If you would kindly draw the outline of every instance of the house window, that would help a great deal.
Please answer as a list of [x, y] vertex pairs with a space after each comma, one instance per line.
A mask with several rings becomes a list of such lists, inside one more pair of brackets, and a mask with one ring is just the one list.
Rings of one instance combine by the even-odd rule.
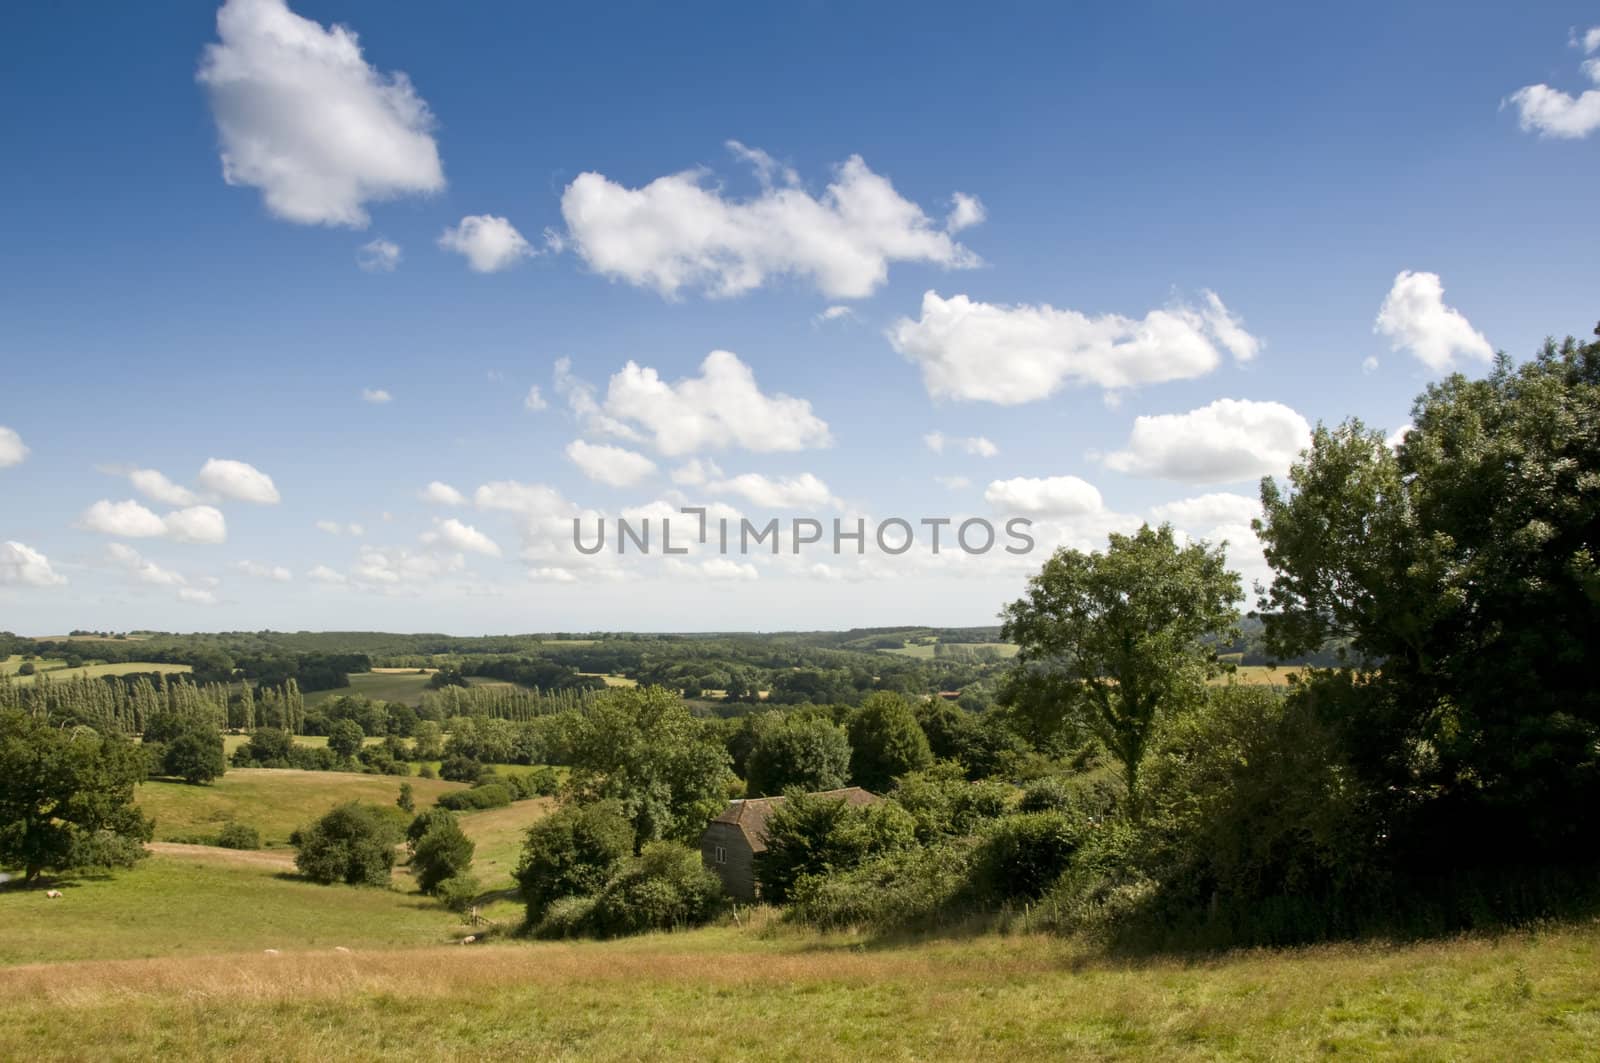
[[714, 849], [714, 854], [715, 862], [719, 864], [726, 864], [726, 848], [717, 845]]

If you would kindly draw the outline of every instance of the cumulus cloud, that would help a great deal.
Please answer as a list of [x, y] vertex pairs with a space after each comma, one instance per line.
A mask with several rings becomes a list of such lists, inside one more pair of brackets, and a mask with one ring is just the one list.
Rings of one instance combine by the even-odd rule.
[[218, 131], [224, 179], [230, 184], [258, 188], [270, 213], [294, 223], [363, 227], [369, 222], [365, 204], [409, 194], [435, 193], [446, 185], [428, 107], [404, 73], [383, 74], [364, 60], [356, 34], [344, 25], [327, 28], [291, 12], [284, 0], [228, 0], [217, 14], [218, 42], [205, 47], [197, 77], [207, 92]]
[[162, 567], [144, 557], [134, 549], [122, 543], [112, 543], [107, 546], [107, 556], [111, 563], [132, 573], [139, 582], [160, 586], [184, 586], [188, 581], [182, 574]]
[[1485, 361], [1492, 359], [1493, 350], [1488, 341], [1459, 311], [1444, 304], [1441, 278], [1435, 273], [1403, 271], [1397, 275], [1376, 319], [1374, 330], [1390, 339], [1392, 349], [1408, 351], [1432, 371], [1447, 372], [1458, 358]]
[[391, 393], [385, 389], [378, 389], [368, 388], [362, 390], [361, 397], [365, 402], [373, 404], [385, 404], [391, 402], [393, 397]]
[[211, 458], [205, 463], [197, 477], [198, 483], [208, 490], [227, 498], [261, 504], [275, 504], [282, 500], [270, 476], [249, 464], [233, 460]]
[[328, 534], [337, 536], [346, 535], [359, 538], [364, 534], [365, 529], [361, 524], [353, 522], [345, 524], [331, 520], [318, 520], [315, 524], [316, 528]]
[[308, 577], [317, 582], [334, 585], [339, 585], [347, 583], [347, 577], [326, 565], [319, 564], [311, 569], [308, 573]]
[[98, 533], [124, 538], [150, 538], [163, 537], [179, 542], [198, 544], [217, 544], [226, 541], [226, 527], [223, 514], [211, 506], [195, 506], [173, 511], [161, 517], [132, 499], [116, 502], [101, 500], [90, 506], [79, 518], [78, 526]]
[[772, 478], [756, 473], [746, 473], [732, 478], [708, 483], [705, 488], [710, 492], [738, 494], [755, 505], [770, 509], [813, 509], [838, 503], [825, 483], [813, 474], [805, 473], [795, 477]]
[[177, 506], [191, 506], [200, 501], [194, 492], [172, 481], [157, 469], [130, 468], [125, 471], [133, 487], [146, 497], [163, 504]]
[[29, 453], [29, 449], [23, 442], [19, 434], [14, 430], [5, 426], [0, 426], [0, 468], [10, 467], [21, 463]]
[[720, 479], [724, 475], [722, 470], [715, 462], [708, 459], [693, 459], [672, 470], [670, 475], [673, 482], [683, 486], [700, 486], [714, 479]]
[[935, 453], [944, 453], [946, 446], [970, 455], [988, 458], [996, 456], [999, 452], [998, 447], [984, 436], [966, 437], [953, 437], [936, 430], [923, 435], [924, 444]]
[[31, 547], [18, 541], [10, 540], [0, 543], [0, 586], [16, 586], [45, 587], [66, 584], [66, 578], [55, 572], [46, 555]]
[[538, 385], [532, 385], [524, 399], [524, 409], [535, 412], [546, 410], [548, 403], [543, 396]]
[[718, 350], [705, 357], [699, 375], [668, 384], [654, 369], [629, 362], [611, 378], [603, 408], [595, 408], [591, 394], [586, 401], [588, 410], [599, 415], [585, 418], [592, 427], [630, 438], [646, 438], [664, 455], [679, 456], [703, 449], [738, 447], [757, 452], [793, 451], [831, 444], [828, 424], [814, 414], [808, 401], [782, 394], [763, 394], [751, 369], [734, 354]]
[[1227, 483], [1284, 473], [1300, 451], [1310, 444], [1311, 427], [1303, 416], [1281, 403], [1222, 399], [1187, 413], [1137, 417], [1126, 449], [1104, 456], [1105, 466], [1119, 472], [1196, 484]]
[[567, 456], [590, 480], [613, 487], [625, 487], [635, 485], [656, 472], [656, 464], [645, 456], [621, 447], [588, 443], [582, 440], [575, 440], [564, 450]]
[[293, 578], [292, 573], [287, 567], [265, 564], [247, 560], [235, 562], [234, 568], [252, 577], [277, 582], [290, 582]]
[[1103, 509], [1103, 497], [1094, 486], [1074, 475], [1043, 478], [1020, 477], [990, 482], [985, 491], [985, 500], [998, 511], [1072, 516], [1096, 513]]
[[987, 219], [986, 208], [978, 197], [957, 192], [951, 198], [952, 207], [946, 218], [946, 231], [953, 233], [978, 225]]
[[1150, 510], [1153, 520], [1185, 528], [1210, 527], [1221, 525], [1247, 525], [1261, 515], [1261, 505], [1257, 498], [1229, 492], [1214, 492], [1157, 505]]
[[357, 251], [356, 256], [358, 267], [367, 272], [394, 272], [403, 257], [400, 246], [386, 239], [378, 238], [362, 245]]
[[949, 490], [958, 490], [970, 487], [973, 483], [968, 477], [956, 475], [958, 476], [934, 476], [935, 482]]
[[696, 580], [705, 580], [717, 582], [744, 582], [758, 580], [759, 572], [752, 563], [736, 561], [730, 558], [714, 558], [698, 562], [687, 562], [675, 558], [668, 561], [667, 568], [670, 572], [691, 577]]
[[489, 537], [477, 529], [454, 518], [436, 521], [435, 529], [423, 534], [422, 540], [426, 545], [448, 547], [452, 549], [475, 553], [491, 557], [501, 557], [501, 548]]
[[432, 481], [420, 492], [419, 496], [423, 501], [441, 505], [458, 506], [466, 504], [466, 499], [459, 490], [448, 484], [438, 481]]
[[[1543, 136], [1568, 139], [1582, 139], [1600, 127], [1600, 89], [1586, 90], [1576, 96], [1542, 83], [1523, 87], [1510, 95], [1507, 101], [1517, 107], [1521, 129]], [[1592, 57], [1600, 48], [1600, 27], [1592, 27], [1580, 36], [1575, 33], [1570, 43]], [[1600, 86], [1600, 58], [1589, 58], [1582, 62], [1580, 68], [1591, 81]]]
[[686, 288], [724, 297], [748, 292], [775, 278], [790, 276], [809, 282], [829, 298], [862, 298], [886, 282], [890, 262], [923, 262], [954, 269], [978, 265], [979, 260], [856, 155], [839, 165], [823, 195], [815, 197], [802, 187], [796, 174], [762, 153], [730, 141], [734, 154], [754, 168], [762, 184], [759, 194], [746, 200], [728, 197], [702, 169], [661, 177], [640, 188], [629, 188], [593, 171], [581, 174], [566, 188], [561, 201], [570, 244], [595, 272], [674, 297]]
[[855, 314], [851, 307], [843, 305], [833, 305], [827, 307], [817, 315], [815, 321], [819, 323], [836, 321], [854, 318]]
[[1361, 369], [1364, 375], [1369, 375], [1377, 370], [1380, 364], [1379, 359], [1375, 356], [1369, 356], [1362, 360]]
[[466, 566], [461, 554], [446, 555], [418, 554], [400, 547], [382, 547], [363, 545], [349, 575], [352, 582], [383, 590], [411, 592], [447, 573], [459, 571]]
[[474, 495], [475, 504], [481, 509], [506, 511], [526, 515], [553, 514], [566, 513], [572, 506], [554, 489], [542, 484], [527, 484], [516, 481], [495, 481], [478, 486]]
[[901, 318], [887, 333], [896, 350], [919, 366], [926, 389], [932, 397], [1014, 404], [1040, 400], [1069, 385], [1097, 386], [1109, 391], [1202, 376], [1222, 363], [1221, 346], [1242, 362], [1254, 357], [1261, 345], [1213, 293], [1206, 293], [1206, 305], [1201, 309], [1183, 305], [1151, 311], [1138, 320], [1111, 313], [1093, 317], [1074, 310], [1059, 310], [1047, 304], [1012, 306], [979, 302], [961, 294], [945, 299], [928, 290], [918, 319]]
[[533, 248], [506, 218], [492, 215], [464, 216], [456, 226], [444, 230], [438, 241], [440, 248], [461, 254], [466, 259], [471, 270], [482, 273], [497, 272], [511, 267], [521, 260], [535, 253]]
[[177, 595], [178, 600], [184, 603], [209, 606], [217, 604], [218, 599], [213, 591], [205, 589], [192, 587], [183, 587], [178, 590]]

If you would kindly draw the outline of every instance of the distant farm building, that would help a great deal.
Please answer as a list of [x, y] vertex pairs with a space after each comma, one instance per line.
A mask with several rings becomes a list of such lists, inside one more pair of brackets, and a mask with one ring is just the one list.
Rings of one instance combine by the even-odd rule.
[[[784, 801], [783, 797], [732, 800], [723, 812], [710, 821], [702, 836], [701, 847], [703, 864], [718, 875], [729, 895], [739, 900], [752, 901], [759, 896], [759, 884], [754, 863], [756, 855], [766, 850], [766, 824], [769, 817]], [[821, 792], [814, 796], [836, 797], [853, 807], [877, 803], [882, 799], [859, 786]]]

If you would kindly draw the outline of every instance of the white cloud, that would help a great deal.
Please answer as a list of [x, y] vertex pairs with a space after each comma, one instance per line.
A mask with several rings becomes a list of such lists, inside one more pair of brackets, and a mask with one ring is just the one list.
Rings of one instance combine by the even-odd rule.
[[991, 482], [985, 491], [985, 500], [998, 511], [1073, 516], [1097, 513], [1103, 509], [1102, 495], [1094, 486], [1074, 475], [1044, 478], [1019, 477]]
[[954, 233], [978, 225], [987, 219], [987, 212], [984, 205], [978, 197], [957, 192], [952, 197], [952, 207], [946, 218], [946, 232]]
[[1247, 525], [1262, 514], [1259, 499], [1231, 492], [1216, 492], [1178, 500], [1153, 507], [1151, 513], [1153, 520], [1185, 528], [1210, 527], [1221, 525]]
[[197, 77], [207, 90], [219, 135], [224, 178], [230, 184], [260, 188], [268, 211], [290, 222], [364, 227], [368, 222], [365, 203], [443, 189], [445, 180], [432, 129], [435, 119], [404, 73], [382, 74], [364, 61], [356, 34], [342, 25], [327, 29], [290, 11], [283, 0], [228, 0], [217, 14], [218, 43], [206, 46]]
[[1390, 339], [1392, 349], [1408, 351], [1435, 373], [1448, 371], [1457, 358], [1487, 361], [1493, 357], [1493, 350], [1487, 339], [1457, 310], [1444, 304], [1442, 282], [1436, 273], [1403, 271], [1397, 275], [1376, 319], [1374, 330]]
[[402, 251], [399, 245], [386, 239], [378, 238], [362, 245], [357, 251], [356, 256], [358, 267], [367, 272], [394, 272], [402, 258]]
[[127, 474], [133, 487], [146, 497], [163, 504], [179, 506], [190, 506], [199, 501], [194, 492], [173, 482], [158, 470], [150, 469], [132, 468]]
[[771, 478], [755, 473], [746, 473], [729, 479], [708, 483], [705, 489], [711, 492], [739, 494], [755, 505], [770, 509], [811, 509], [838, 503], [825, 483], [813, 474], [805, 473], [797, 477]]
[[700, 375], [669, 384], [653, 369], [630, 361], [610, 379], [602, 420], [590, 419], [591, 426], [612, 431], [611, 425], [621, 425], [623, 433], [638, 437], [629, 424], [638, 424], [659, 452], [674, 457], [702, 449], [735, 446], [758, 452], [791, 451], [831, 444], [828, 425], [814, 414], [808, 401], [781, 394], [767, 395], [760, 390], [752, 370], [733, 353], [718, 350], [705, 357]]
[[477, 529], [454, 518], [437, 521], [435, 530], [423, 534], [422, 541], [428, 545], [442, 546], [492, 557], [501, 557], [501, 548], [485, 534]]
[[946, 446], [960, 450], [970, 455], [987, 458], [996, 456], [999, 452], [998, 447], [984, 436], [966, 437], [956, 437], [948, 436], [936, 430], [923, 435], [924, 444], [935, 453], [944, 453]]
[[10, 467], [21, 463], [26, 457], [30, 449], [24, 444], [19, 434], [14, 430], [8, 427], [0, 426], [0, 468]]
[[712, 460], [693, 459], [672, 470], [670, 475], [673, 483], [684, 486], [700, 486], [711, 480], [722, 478], [724, 474], [721, 468]]
[[684, 289], [697, 289], [713, 296], [737, 296], [778, 277], [793, 276], [813, 283], [825, 296], [861, 299], [885, 283], [890, 262], [923, 262], [956, 269], [979, 264], [977, 257], [938, 228], [919, 206], [901, 197], [888, 180], [872, 171], [858, 155], [837, 166], [833, 180], [819, 199], [801, 187], [793, 171], [774, 165], [769, 156], [729, 142], [736, 156], [753, 164], [763, 185], [758, 196], [742, 200], [728, 197], [699, 170], [661, 177], [640, 188], [628, 188], [592, 171], [579, 175], [562, 194], [562, 210], [572, 245], [592, 270], [673, 297]]
[[413, 591], [445, 574], [458, 571], [465, 567], [464, 558], [459, 554], [441, 556], [429, 554], [417, 554], [400, 547], [380, 547], [363, 544], [349, 576], [352, 581], [381, 589]]
[[216, 544], [226, 541], [226, 526], [222, 513], [211, 506], [195, 506], [173, 511], [161, 517], [132, 499], [116, 502], [101, 500], [86, 509], [77, 524], [84, 529], [122, 538], [145, 538], [164, 537], [179, 542], [199, 544]]
[[107, 548], [107, 557], [112, 563], [129, 571], [141, 582], [161, 586], [184, 586], [188, 581], [182, 574], [172, 570], [162, 568], [158, 564], [145, 558], [135, 550], [122, 543], [110, 543]]
[[1222, 399], [1187, 413], [1137, 417], [1126, 449], [1104, 456], [1104, 464], [1117, 472], [1198, 484], [1234, 482], [1284, 473], [1301, 450], [1310, 444], [1310, 425], [1299, 413], [1280, 403]]
[[275, 582], [290, 582], [293, 578], [292, 573], [287, 567], [270, 565], [247, 560], [243, 560], [235, 563], [234, 567], [245, 574], [256, 578], [269, 580]]
[[578, 576], [569, 569], [552, 566], [539, 566], [528, 569], [528, 579], [538, 582], [573, 583], [578, 581]]
[[455, 227], [445, 229], [437, 242], [441, 248], [459, 253], [466, 258], [470, 269], [482, 273], [497, 272], [511, 267], [521, 260], [535, 253], [531, 246], [506, 218], [492, 215], [465, 216]]
[[317, 582], [336, 585], [346, 583], [347, 579], [344, 575], [325, 565], [318, 564], [308, 572], [308, 577]]
[[378, 389], [368, 388], [361, 391], [361, 397], [365, 402], [373, 404], [385, 404], [391, 402], [393, 397], [391, 393], [385, 389]]
[[1369, 375], [1377, 370], [1380, 364], [1379, 359], [1375, 356], [1368, 356], [1362, 361], [1361, 368], [1364, 375]]
[[458, 506], [466, 504], [466, 500], [460, 491], [448, 484], [438, 481], [431, 481], [420, 493], [420, 498], [427, 502], [441, 505]]
[[559, 514], [568, 512], [572, 507], [556, 490], [541, 484], [525, 484], [515, 481], [495, 481], [477, 487], [474, 497], [475, 504], [481, 509], [506, 511], [527, 515]]
[[191, 587], [183, 587], [178, 590], [177, 595], [178, 600], [189, 604], [206, 605], [217, 605], [217, 598], [213, 591]]
[[567, 457], [591, 480], [613, 487], [625, 487], [635, 485], [656, 472], [656, 464], [645, 456], [621, 447], [592, 444], [576, 439], [565, 450]]
[[1406, 422], [1387, 436], [1385, 440], [1386, 445], [1392, 449], [1398, 448], [1415, 428], [1411, 422]]
[[958, 490], [967, 488], [972, 485], [972, 481], [964, 476], [935, 476], [934, 481], [949, 490]]
[[548, 403], [542, 394], [540, 388], [536, 385], [532, 385], [524, 399], [524, 409], [537, 412], [547, 409]]
[[46, 555], [18, 541], [9, 540], [0, 544], [0, 586], [20, 586], [43, 587], [65, 584], [68, 580], [54, 571]]
[[854, 318], [855, 314], [851, 307], [843, 305], [833, 305], [827, 307], [817, 315], [815, 320], [817, 323], [830, 322]]
[[[1600, 89], [1587, 90], [1575, 96], [1542, 83], [1523, 87], [1510, 95], [1508, 101], [1518, 108], [1520, 126], [1525, 131], [1538, 133], [1542, 136], [1570, 139], [1581, 139], [1600, 127]], [[1592, 27], [1579, 39], [1575, 33], [1571, 42], [1588, 56], [1600, 49], [1600, 27]], [[1600, 59], [1589, 59], [1581, 63], [1580, 68], [1591, 81], [1600, 84]]]
[[330, 520], [319, 520], [314, 524], [317, 529], [335, 536], [347, 535], [358, 538], [364, 535], [365, 529], [361, 524], [353, 522], [345, 524]]
[[696, 580], [743, 582], [753, 581], [759, 579], [759, 572], [752, 563], [736, 561], [732, 559], [718, 557], [699, 562], [686, 562], [671, 558], [668, 563], [668, 570], [677, 574], [689, 576]]
[[207, 461], [198, 474], [197, 480], [202, 487], [228, 498], [262, 504], [275, 504], [282, 500], [270, 476], [249, 464], [232, 460], [211, 458]]
[[933, 397], [1015, 404], [1043, 399], [1066, 385], [1090, 385], [1112, 390], [1202, 376], [1220, 365], [1219, 343], [1242, 362], [1254, 356], [1260, 345], [1212, 293], [1207, 293], [1207, 305], [1202, 311], [1183, 305], [1149, 312], [1140, 320], [1109, 313], [1095, 317], [1046, 305], [1000, 305], [974, 301], [964, 294], [945, 299], [930, 290], [924, 294], [920, 319], [900, 318], [887, 334], [894, 348], [920, 367], [926, 389]]

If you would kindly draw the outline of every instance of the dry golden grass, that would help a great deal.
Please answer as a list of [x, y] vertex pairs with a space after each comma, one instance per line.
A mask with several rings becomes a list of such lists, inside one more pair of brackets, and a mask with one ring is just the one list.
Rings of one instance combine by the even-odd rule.
[[1600, 928], [1588, 927], [1394, 947], [1348, 946], [1236, 954], [1199, 961], [1114, 962], [1053, 938], [995, 936], [873, 948], [851, 938], [717, 929], [607, 943], [502, 944], [343, 954], [328, 951], [34, 966], [0, 970], [0, 1058], [319, 1058], [738, 1058], [816, 1060], [875, 1058], [1158, 1059], [1296, 1059], [1348, 1054], [1361, 1058], [1481, 1060], [1591, 1058], [1600, 1030]]

